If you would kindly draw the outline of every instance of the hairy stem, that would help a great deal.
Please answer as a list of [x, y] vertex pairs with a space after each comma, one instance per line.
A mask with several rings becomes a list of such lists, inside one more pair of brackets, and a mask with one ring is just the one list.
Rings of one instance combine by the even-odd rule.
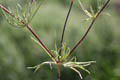
[[74, 0], [72, 0], [70, 6], [68, 13], [66, 17], [63, 30], [61, 40], [60, 48], [59, 55], [61, 56], [62, 47], [63, 45], [64, 35], [66, 27], [68, 20], [68, 19], [70, 15], [71, 10], [73, 5]]
[[79, 46], [86, 37], [88, 34], [93, 25], [98, 17], [103, 11], [106, 7], [110, 1], [111, 0], [107, 0], [107, 1], [104, 5], [96, 15], [93, 19], [89, 27], [88, 28], [88, 29], [79, 42], [77, 43], [76, 44], [71, 50], [69, 54], [70, 56], [72, 54], [75, 49]]

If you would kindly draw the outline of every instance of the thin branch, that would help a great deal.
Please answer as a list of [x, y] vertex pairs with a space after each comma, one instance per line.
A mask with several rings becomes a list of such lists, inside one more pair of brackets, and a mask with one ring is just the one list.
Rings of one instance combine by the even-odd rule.
[[[42, 46], [48, 53], [54, 60], [54, 62], [55, 60], [57, 64], [57, 61], [54, 56], [51, 52], [44, 44], [40, 39], [36, 33], [34, 32], [30, 26], [31, 25], [26, 24], [25, 22], [21, 21], [22, 24], [26, 25], [27, 29], [32, 33]], [[7, 9], [0, 4], [0, 8], [10, 15], [13, 16], [15, 16], [12, 12]]]
[[26, 26], [27, 28], [34, 36], [39, 42], [42, 46], [49, 54], [53, 59], [57, 62], [57, 61], [54, 56], [51, 52], [40, 39], [36, 33], [34, 32], [30, 26], [30, 25], [27, 24]]
[[61, 56], [62, 47], [63, 45], [64, 35], [66, 27], [70, 13], [73, 5], [74, 0], [72, 0], [70, 6], [68, 13], [66, 17], [63, 30], [61, 40], [60, 48], [59, 55]]
[[88, 29], [79, 42], [77, 43], [76, 44], [71, 50], [69, 54], [70, 56], [72, 54], [75, 49], [79, 46], [86, 37], [88, 34], [93, 25], [98, 17], [103, 11], [106, 7], [110, 1], [111, 0], [107, 0], [107, 1], [100, 11], [99, 11], [93, 19]]
[[14, 16], [11, 11], [10, 11], [0, 4], [0, 8], [7, 13], [12, 16]]

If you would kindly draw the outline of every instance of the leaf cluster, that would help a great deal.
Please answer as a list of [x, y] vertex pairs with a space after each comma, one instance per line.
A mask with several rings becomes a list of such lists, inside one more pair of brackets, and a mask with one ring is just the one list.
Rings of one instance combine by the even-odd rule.
[[[82, 80], [83, 78], [79, 70], [76, 69], [78, 68], [85, 71], [89, 74], [91, 73], [84, 67], [86, 67], [92, 64], [92, 63], [96, 63], [96, 61], [81, 62], [77, 62], [76, 57], [72, 57], [71, 59], [68, 59], [70, 51], [70, 48], [67, 47], [66, 44], [63, 44], [62, 50], [61, 54], [62, 52], [61, 56], [57, 53], [59, 53], [59, 50], [55, 44], [55, 50], [51, 50], [54, 55], [56, 59], [59, 59], [57, 60], [61, 62], [57, 63], [53, 62], [55, 61], [46, 61], [40, 64], [33, 67], [28, 67], [28, 69], [34, 69], [34, 72], [37, 72], [41, 67], [42, 66], [46, 64], [49, 64], [51, 69], [52, 69], [52, 65], [51, 67], [52, 63], [54, 65], [58, 65], [59, 64], [61, 66], [72, 69], [74, 71], [77, 73], [78, 73], [78, 74]], [[32, 38], [34, 41], [42, 47], [38, 42], [38, 41], [33, 38]]]
[[[14, 27], [21, 28], [25, 27], [25, 24], [28, 24], [30, 23], [39, 9], [43, 0], [40, 0], [40, 2], [38, 4], [36, 0], [31, 1], [33, 2], [27, 2], [27, 4], [23, 7], [19, 4], [18, 3], [15, 9], [15, 10], [8, 7], [8, 10], [11, 11], [11, 15], [3, 11], [5, 17], [8, 23], [12, 25]], [[22, 23], [23, 21], [24, 23], [24, 24]]]

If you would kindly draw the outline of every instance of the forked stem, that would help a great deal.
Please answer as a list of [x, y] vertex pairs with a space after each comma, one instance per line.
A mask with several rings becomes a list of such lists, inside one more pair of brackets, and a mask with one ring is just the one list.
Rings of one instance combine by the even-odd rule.
[[66, 28], [67, 23], [68, 21], [68, 17], [69, 19], [70, 14], [73, 4], [74, 0], [72, 0], [70, 6], [68, 13], [66, 17], [63, 29], [61, 40], [60, 47], [59, 54], [61, 57], [61, 53], [63, 44], [64, 36]]
[[70, 56], [76, 48], [81, 44], [88, 34], [92, 27], [98, 17], [103, 11], [106, 7], [110, 1], [111, 0], [107, 0], [107, 2], [105, 4], [96, 15], [93, 19], [89, 27], [88, 28], [88, 29], [79, 42], [75, 44], [75, 45], [71, 50], [69, 54]]

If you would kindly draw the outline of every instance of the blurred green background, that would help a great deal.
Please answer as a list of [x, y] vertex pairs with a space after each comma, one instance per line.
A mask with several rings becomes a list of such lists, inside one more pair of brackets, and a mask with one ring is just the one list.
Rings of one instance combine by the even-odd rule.
[[[79, 48], [77, 48], [73, 55], [73, 56], [77, 56], [77, 60], [80, 61], [89, 61], [93, 60], [98, 62], [97, 63], [90, 66], [91, 67], [86, 68], [92, 72], [89, 76], [86, 72], [82, 71], [81, 72], [84, 77], [84, 79], [82, 80], [120, 80], [120, 26], [119, 28], [120, 22], [119, 8], [116, 8], [116, 6], [115, 1], [120, 1], [120, 0], [112, 0], [111, 1], [109, 5], [104, 11], [104, 13], [108, 13], [111, 15], [109, 16], [102, 14], [97, 20], [94, 26], [90, 32], [87, 37]], [[39, 64], [44, 61], [49, 61], [50, 59], [48, 55], [33, 41], [29, 37], [33, 35], [26, 29], [20, 29], [14, 28], [8, 24], [2, 15], [1, 10], [0, 11], [0, 80], [57, 80], [56, 75], [57, 77], [57, 69], [54, 65], [52, 71], [47, 64], [36, 73], [32, 73], [34, 72], [32, 70], [28, 70], [27, 67], [32, 66]], [[69, 5], [71, 0], [45, 0], [42, 5], [37, 14], [30, 25], [32, 26], [32, 27], [36, 32], [49, 49], [54, 49], [55, 42], [56, 43], [58, 47], [59, 46], [61, 34], [64, 23], [65, 18], [68, 11]], [[81, 9], [79, 5], [77, 0], [75, 0], [73, 7], [67, 26], [65, 36], [65, 41], [67, 45], [71, 48], [72, 48], [77, 41], [79, 41], [82, 36], [88, 27], [89, 23], [90, 25], [91, 20], [85, 21], [87, 17]], [[62, 68], [61, 73], [61, 80], [80, 80], [78, 74], [71, 70], [70, 69]], [[23, 6], [26, 1], [27, 0], [3, 0], [2, 4], [7, 7], [9, 6], [13, 8], [19, 3]], [[85, 5], [88, 5], [90, 3], [85, 2]]]

